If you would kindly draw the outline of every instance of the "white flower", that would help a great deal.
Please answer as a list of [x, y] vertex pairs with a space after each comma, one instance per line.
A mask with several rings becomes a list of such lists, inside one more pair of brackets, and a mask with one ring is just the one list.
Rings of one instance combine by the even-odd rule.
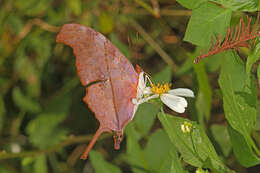
[[[173, 110], [179, 113], [181, 113], [185, 112], [185, 108], [187, 107], [187, 102], [184, 97], [194, 97], [194, 94], [192, 90], [186, 88], [170, 89], [170, 85], [168, 83], [161, 85], [160, 84], [154, 85], [150, 80], [148, 76], [143, 73], [145, 72], [141, 72], [139, 75], [139, 79], [137, 89], [137, 94], [136, 98], [132, 100], [135, 105], [135, 111], [139, 105], [150, 100], [151, 99], [156, 98], [160, 98], [163, 103]], [[147, 87], [147, 80], [149, 80], [151, 87]]]

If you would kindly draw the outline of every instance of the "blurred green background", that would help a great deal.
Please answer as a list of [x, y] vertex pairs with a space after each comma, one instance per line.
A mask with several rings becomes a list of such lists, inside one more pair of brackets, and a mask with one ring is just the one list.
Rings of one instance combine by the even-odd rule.
[[[190, 43], [182, 42], [191, 13], [191, 11], [183, 7], [174, 0], [51, 0], [0, 0], [0, 7], [0, 153], [0, 173], [60, 173], [64, 172], [71, 173], [81, 172], [88, 173], [94, 172], [103, 173], [132, 172], [136, 173], [151, 172], [167, 172], [170, 166], [169, 157], [170, 142], [159, 121], [156, 116], [160, 108], [148, 103], [141, 105], [134, 119], [126, 129], [125, 138], [119, 151], [114, 151], [112, 137], [109, 133], [102, 135], [94, 147], [87, 161], [79, 160], [80, 155], [98, 127], [98, 123], [93, 114], [82, 100], [85, 94], [85, 88], [82, 87], [76, 74], [75, 58], [70, 47], [55, 42], [56, 36], [62, 25], [66, 23], [79, 23], [93, 28], [103, 34], [113, 42], [132, 63], [140, 65], [146, 72], [152, 76], [154, 82], [172, 82], [174, 88], [183, 87], [192, 89], [196, 95], [196, 99], [189, 99], [189, 107], [185, 114], [178, 115], [165, 107], [165, 112], [178, 116], [186, 117], [198, 121], [207, 132], [219, 155], [229, 167], [242, 173], [259, 172], [259, 166], [247, 169], [242, 167], [237, 161], [231, 151], [231, 146], [225, 125], [226, 121], [223, 112], [221, 95], [217, 81], [219, 67], [222, 56], [213, 56], [210, 61], [206, 60], [195, 66], [192, 61], [197, 53], [193, 53], [195, 49]], [[192, 173], [196, 168], [183, 164]], [[260, 142], [259, 133], [255, 133], [258, 138], [258, 145]], [[238, 13], [234, 18], [239, 18], [242, 13]]]

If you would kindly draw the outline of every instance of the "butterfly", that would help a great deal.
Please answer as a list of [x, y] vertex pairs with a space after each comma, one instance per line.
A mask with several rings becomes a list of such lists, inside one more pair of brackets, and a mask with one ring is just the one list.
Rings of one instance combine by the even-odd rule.
[[144, 83], [144, 73], [138, 65], [135, 69], [133, 66], [121, 52], [104, 36], [91, 28], [78, 24], [65, 24], [61, 29], [56, 38], [56, 42], [65, 44], [73, 48], [73, 52], [77, 58], [75, 63], [78, 75], [82, 85], [86, 87], [86, 94], [83, 100], [94, 113], [96, 118], [99, 122], [99, 127], [82, 156], [81, 159], [87, 159], [88, 154], [100, 135], [104, 132], [114, 132], [113, 139], [114, 137], [114, 149], [120, 149], [120, 144], [123, 138], [123, 131], [126, 126], [133, 118], [139, 104], [134, 104], [132, 99], [139, 100], [142, 98], [146, 83]]

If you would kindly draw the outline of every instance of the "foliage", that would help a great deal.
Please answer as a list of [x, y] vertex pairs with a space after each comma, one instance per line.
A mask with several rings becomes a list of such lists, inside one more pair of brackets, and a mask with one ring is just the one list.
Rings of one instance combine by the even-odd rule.
[[260, 14], [258, 14], [256, 22], [252, 28], [251, 27], [251, 17], [250, 19], [247, 15], [247, 24], [245, 23], [243, 18], [240, 19], [239, 25], [235, 27], [235, 30], [233, 27], [229, 27], [227, 30], [223, 41], [221, 35], [217, 36], [215, 44], [212, 39], [211, 45], [209, 50], [206, 54], [201, 53], [199, 57], [196, 58], [194, 62], [198, 63], [200, 59], [210, 56], [214, 55], [227, 50], [232, 49], [238, 50], [239, 47], [249, 47], [250, 49], [251, 45], [247, 42], [252, 40], [253, 42], [253, 46], [255, 46], [255, 39], [260, 36], [259, 31], [260, 31], [260, 27], [258, 27], [259, 15]]
[[[260, 5], [259, 0], [150, 0], [109, 0], [105, 1], [95, 0], [2, 0], [0, 4], [0, 67], [0, 173], [55, 172], [126, 172], [143, 173], [147, 172], [180, 173], [197, 172], [236, 173], [259, 172], [260, 158], [260, 101], [259, 97], [260, 87], [260, 41], [258, 36], [250, 48], [239, 48], [237, 52], [231, 50], [203, 59], [197, 64], [193, 64], [193, 60], [198, 57], [201, 50], [208, 50], [211, 44], [211, 38], [216, 38], [219, 34], [224, 35], [229, 27], [239, 25], [239, 19], [249, 15], [252, 19], [251, 24], [255, 23]], [[175, 114], [156, 100], [140, 105], [134, 119], [125, 128], [125, 137], [118, 152], [114, 150], [112, 135], [105, 134], [98, 140], [87, 161], [83, 161], [78, 158], [82, 153], [83, 144], [88, 144], [99, 124], [81, 98], [85, 95], [85, 88], [80, 85], [75, 66], [75, 59], [71, 48], [55, 42], [55, 38], [61, 26], [66, 23], [80, 23], [91, 27], [108, 37], [133, 64], [138, 64], [150, 75], [154, 83], [172, 82], [172, 88], [190, 88], [195, 92], [195, 98], [188, 99], [188, 106], [185, 114]], [[192, 130], [183, 132], [181, 126], [188, 123]]]

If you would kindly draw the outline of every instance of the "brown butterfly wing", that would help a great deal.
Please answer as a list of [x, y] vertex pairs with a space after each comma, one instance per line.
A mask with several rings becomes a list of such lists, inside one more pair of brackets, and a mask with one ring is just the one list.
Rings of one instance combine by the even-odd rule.
[[87, 93], [83, 100], [87, 103], [90, 109], [94, 112], [96, 117], [100, 121], [100, 126], [92, 140], [83, 156], [83, 160], [86, 158], [89, 151], [94, 144], [100, 134], [105, 131], [112, 131], [121, 132], [128, 122], [132, 119], [134, 107], [132, 100], [136, 95], [136, 88], [138, 79], [138, 75], [132, 65], [118, 49], [107, 39], [101, 34], [90, 28], [77, 24], [65, 24], [62, 28], [56, 39], [57, 42], [66, 44], [73, 48], [73, 51], [76, 57], [76, 64], [77, 72], [83, 86], [96, 82], [85, 89]]

